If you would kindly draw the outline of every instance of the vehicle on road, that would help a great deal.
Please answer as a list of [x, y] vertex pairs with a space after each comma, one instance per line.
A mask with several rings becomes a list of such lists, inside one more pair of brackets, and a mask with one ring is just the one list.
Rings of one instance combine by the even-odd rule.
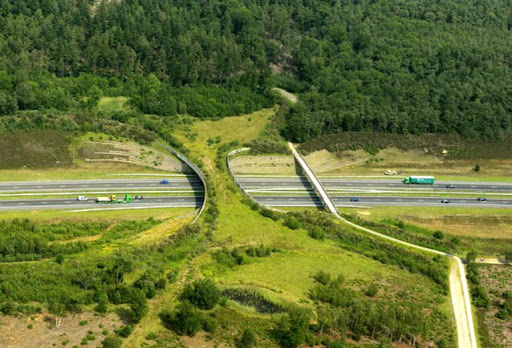
[[77, 197], [77, 201], [86, 201], [89, 199], [85, 196], [81, 196], [81, 195]]
[[433, 185], [435, 180], [436, 179], [432, 176], [408, 176], [403, 179], [403, 183], [406, 184], [422, 184]]
[[349, 201], [354, 202], [359, 202], [359, 198], [355, 197], [353, 197], [349, 199], [351, 200]]
[[456, 187], [455, 185], [451, 184], [447, 185], [446, 184], [446, 188], [452, 189]]
[[484, 197], [481, 197], [477, 198], [477, 201], [486, 201], [488, 200]]
[[133, 198], [136, 200], [142, 200], [143, 198], [143, 196], [139, 195], [137, 195]]
[[167, 179], [162, 179], [160, 182], [160, 184], [169, 184], [169, 180]]
[[111, 195], [107, 197], [97, 197], [96, 201], [97, 203], [106, 204], [117, 204], [130, 203], [132, 200], [131, 196], [127, 194], [124, 198], [118, 198], [114, 195]]
[[450, 200], [446, 199], [443, 199], [439, 202], [444, 203], [450, 203]]

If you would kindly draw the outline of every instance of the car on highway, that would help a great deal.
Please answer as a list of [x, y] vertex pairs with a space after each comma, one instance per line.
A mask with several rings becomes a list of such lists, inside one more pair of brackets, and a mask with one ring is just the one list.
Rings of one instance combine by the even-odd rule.
[[162, 179], [160, 182], [160, 184], [169, 184], [169, 180], [165, 179]]
[[80, 195], [80, 196], [77, 197], [77, 201], [86, 201], [89, 199], [85, 196]]
[[452, 189], [456, 187], [455, 185], [451, 184], [447, 185], [446, 184], [446, 188]]
[[478, 196], [477, 201], [486, 201], [488, 200], [484, 197], [479, 197]]
[[444, 203], [450, 203], [450, 200], [446, 199], [443, 199], [439, 202]]
[[142, 200], [143, 198], [143, 196], [139, 195], [137, 195], [133, 198], [136, 200]]
[[358, 202], [359, 200], [359, 198], [355, 197], [350, 198], [350, 201], [353, 202]]

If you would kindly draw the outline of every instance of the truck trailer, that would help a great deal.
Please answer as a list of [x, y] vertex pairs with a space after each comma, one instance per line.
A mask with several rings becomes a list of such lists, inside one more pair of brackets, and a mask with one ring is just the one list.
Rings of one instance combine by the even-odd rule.
[[124, 198], [118, 198], [114, 195], [111, 195], [107, 197], [97, 197], [96, 200], [97, 203], [109, 204], [124, 203], [130, 203], [131, 201], [131, 196], [127, 194]]
[[432, 185], [434, 184], [435, 178], [432, 176], [408, 176], [404, 178], [403, 183], [406, 184], [421, 184]]

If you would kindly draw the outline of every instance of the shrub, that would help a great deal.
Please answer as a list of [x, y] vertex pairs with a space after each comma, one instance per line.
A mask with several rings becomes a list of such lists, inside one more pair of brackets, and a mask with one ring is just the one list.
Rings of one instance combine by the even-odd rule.
[[134, 328], [133, 327], [132, 325], [125, 325], [120, 328], [113, 331], [118, 335], [122, 337], [127, 337], [132, 333]]
[[202, 325], [202, 329], [206, 332], [212, 333], [216, 330], [217, 326], [217, 321], [213, 318], [209, 317], [205, 317], [203, 320]]
[[322, 271], [320, 271], [316, 274], [315, 274], [313, 278], [318, 282], [323, 285], [327, 285], [331, 280], [331, 276], [329, 273]]
[[256, 341], [256, 337], [253, 331], [249, 328], [245, 330], [240, 338], [235, 339], [235, 347], [238, 348], [251, 348], [255, 346], [257, 342]]
[[208, 310], [213, 308], [218, 303], [221, 296], [221, 292], [220, 291], [215, 284], [211, 279], [201, 279], [187, 285], [184, 289], [181, 295], [181, 299], [186, 299], [192, 304], [201, 309]]
[[433, 233], [433, 237], [437, 239], [441, 240], [445, 237], [444, 236], [443, 232], [439, 231], [436, 231]]
[[291, 216], [287, 216], [284, 222], [284, 225], [290, 229], [292, 230], [296, 230], [300, 228], [300, 222], [295, 218]]
[[365, 292], [366, 296], [373, 297], [377, 295], [379, 289], [377, 285], [374, 283], [372, 283]]
[[102, 342], [102, 347], [105, 348], [121, 348], [122, 344], [122, 340], [118, 337], [114, 336], [107, 336]]

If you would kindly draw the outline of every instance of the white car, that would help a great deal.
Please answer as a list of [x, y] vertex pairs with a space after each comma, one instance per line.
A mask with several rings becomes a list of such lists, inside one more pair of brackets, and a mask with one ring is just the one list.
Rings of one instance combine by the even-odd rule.
[[86, 201], [89, 199], [85, 196], [78, 196], [77, 199], [77, 201]]

